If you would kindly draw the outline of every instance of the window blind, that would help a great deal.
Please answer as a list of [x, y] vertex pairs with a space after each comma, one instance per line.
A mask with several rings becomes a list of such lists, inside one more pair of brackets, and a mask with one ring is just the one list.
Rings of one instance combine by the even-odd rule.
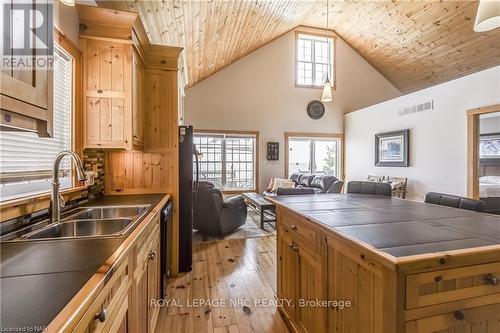
[[[0, 194], [2, 200], [48, 189], [50, 184], [53, 162], [59, 151], [72, 149], [72, 82], [73, 78], [72, 67], [72, 58], [63, 51], [55, 48], [54, 53], [54, 65], [53, 128], [53, 138], [40, 138], [37, 134], [28, 132], [14, 132], [0, 131]], [[62, 177], [66, 178], [61, 181], [67, 187], [71, 184], [70, 177], [71, 163], [68, 157], [61, 162]]]

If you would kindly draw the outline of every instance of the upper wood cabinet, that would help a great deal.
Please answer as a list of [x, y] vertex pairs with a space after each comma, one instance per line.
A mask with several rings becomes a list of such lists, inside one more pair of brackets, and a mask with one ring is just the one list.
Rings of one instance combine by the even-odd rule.
[[[177, 79], [178, 59], [182, 48], [151, 45], [137, 13], [119, 11], [89, 6], [77, 5], [80, 22], [80, 42], [83, 54], [84, 90], [84, 148], [104, 148], [134, 150], [145, 150], [149, 152], [166, 152], [172, 145], [172, 134], [177, 135], [178, 115]], [[155, 79], [154, 86], [148, 81]]]
[[[52, 108], [53, 92], [52, 88], [53, 74], [52, 70], [45, 67], [28, 67], [11, 65], [13, 60], [19, 63], [15, 49], [3, 50], [2, 60], [9, 60], [10, 65], [0, 71], [0, 130], [32, 131], [43, 137], [52, 136]], [[13, 41], [20, 38], [19, 34], [24, 34], [25, 26], [23, 20], [13, 20], [11, 14], [6, 12], [5, 15], [11, 18], [10, 31], [4, 31], [4, 38]], [[37, 35], [49, 43], [52, 43], [50, 33], [53, 28], [52, 24], [44, 24], [36, 31]], [[30, 49], [30, 57], [42, 56], [40, 49]], [[48, 3], [33, 1], [33, 5], [50, 8]], [[33, 20], [42, 19], [43, 17], [35, 16]], [[30, 30], [33, 39], [37, 38]], [[4, 7], [5, 12], [10, 8]], [[5, 6], [10, 5], [6, 2]]]
[[86, 39], [82, 38], [80, 42], [83, 51], [84, 93], [84, 147], [89, 148], [113, 148], [132, 149], [132, 101], [134, 93], [132, 89], [132, 48], [130, 44], [101, 40]]

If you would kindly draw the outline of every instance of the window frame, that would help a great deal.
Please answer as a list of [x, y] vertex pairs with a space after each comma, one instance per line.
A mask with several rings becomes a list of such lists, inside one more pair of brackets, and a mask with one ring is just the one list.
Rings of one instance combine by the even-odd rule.
[[226, 190], [221, 189], [222, 194], [240, 194], [246, 192], [259, 192], [259, 172], [260, 164], [259, 160], [260, 132], [258, 131], [251, 131], [229, 130], [216, 130], [198, 129], [194, 129], [194, 135], [200, 134], [205, 135], [213, 134], [214, 135], [231, 135], [235, 136], [239, 135], [244, 136], [255, 136], [255, 144], [254, 177], [255, 179], [254, 188], [250, 189], [234, 189]]
[[[81, 53], [73, 43], [65, 37], [63, 33], [54, 27], [53, 35], [55, 45], [72, 58], [72, 73], [73, 77], [72, 84], [72, 104], [71, 108], [72, 116], [72, 138], [71, 149], [77, 153], [83, 159], [83, 149], [82, 140], [83, 136], [82, 119], [82, 109], [81, 104], [82, 98], [81, 93], [82, 67], [82, 59]], [[45, 200], [51, 189], [41, 192], [29, 192], [22, 196], [4, 201], [0, 201], [0, 211], [10, 207], [14, 204], [18, 206], [24, 203], [33, 202], [33, 200]], [[84, 183], [77, 180], [74, 163], [72, 162], [72, 173], [71, 186], [61, 190], [61, 193], [71, 193], [85, 189]]]
[[[337, 82], [336, 78], [337, 70], [336, 66], [337, 60], [337, 36], [333, 34], [322, 33], [312, 32], [304, 30], [295, 30], [295, 45], [294, 49], [295, 55], [294, 73], [295, 81], [295, 87], [302, 88], [323, 89], [324, 84], [320, 85], [310, 84], [312, 85], [300, 84], [298, 82], [298, 65], [299, 61], [298, 56], [298, 45], [299, 35], [307, 35], [326, 38], [332, 39], [332, 45], [333, 51], [331, 55], [332, 57], [332, 61], [330, 77], [330, 81], [333, 91], [335, 91], [337, 86]], [[313, 67], [313, 83], [314, 79], [315, 72]], [[314, 60], [312, 63], [316, 63]]]
[[285, 132], [285, 169], [284, 178], [289, 178], [289, 138], [306, 139], [322, 139], [326, 140], [328, 139], [335, 140], [339, 140], [339, 144], [340, 152], [339, 150], [340, 157], [338, 163], [338, 179], [342, 180], [345, 178], [344, 171], [344, 157], [345, 153], [344, 136], [343, 134], [335, 133], [318, 133], [296, 132]]

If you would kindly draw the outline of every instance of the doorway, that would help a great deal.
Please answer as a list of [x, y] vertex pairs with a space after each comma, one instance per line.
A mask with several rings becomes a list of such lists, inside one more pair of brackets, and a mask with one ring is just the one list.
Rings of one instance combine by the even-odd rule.
[[500, 104], [467, 111], [468, 141], [468, 196], [477, 199], [483, 200], [486, 204], [486, 211], [500, 214]]

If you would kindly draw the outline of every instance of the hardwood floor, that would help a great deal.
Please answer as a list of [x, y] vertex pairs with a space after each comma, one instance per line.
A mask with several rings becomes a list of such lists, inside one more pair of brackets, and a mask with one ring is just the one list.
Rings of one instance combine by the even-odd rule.
[[[265, 237], [244, 239], [230, 239], [195, 243], [193, 249], [193, 271], [172, 279], [168, 282], [168, 301], [178, 303], [162, 307], [156, 328], [156, 333], [185, 332], [212, 332], [216, 333], [227, 332], [288, 332], [286, 325], [280, 316], [275, 306], [263, 306], [264, 301], [276, 303], [276, 238], [272, 236]], [[194, 304], [195, 301], [212, 300], [213, 304]], [[220, 299], [220, 306], [214, 303]]]

